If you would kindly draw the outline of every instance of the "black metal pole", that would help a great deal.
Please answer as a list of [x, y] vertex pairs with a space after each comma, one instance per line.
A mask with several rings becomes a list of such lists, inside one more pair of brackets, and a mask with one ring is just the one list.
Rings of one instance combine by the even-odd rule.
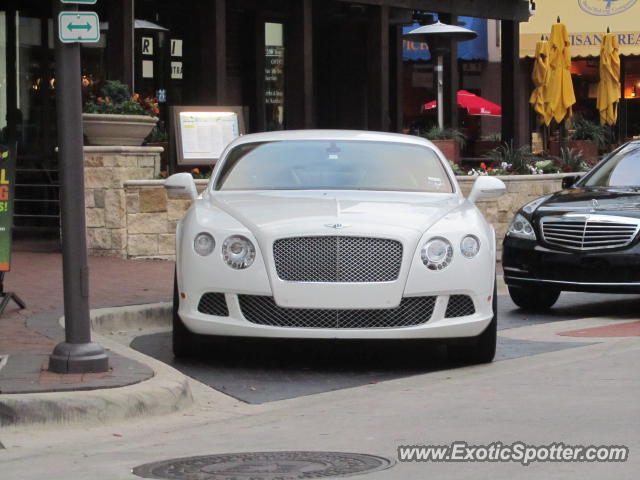
[[[58, 15], [62, 8], [60, 0], [53, 0], [56, 73], [55, 83], [57, 116], [61, 193], [60, 191], [63, 262], [65, 341], [55, 347], [49, 361], [49, 369], [58, 373], [104, 372], [108, 370], [108, 356], [100, 345], [91, 342], [89, 307], [89, 295], [84, 193], [84, 163], [82, 117], [80, 47], [79, 43], [62, 43], [58, 37]], [[77, 11], [77, 5], [67, 5], [66, 11]]]

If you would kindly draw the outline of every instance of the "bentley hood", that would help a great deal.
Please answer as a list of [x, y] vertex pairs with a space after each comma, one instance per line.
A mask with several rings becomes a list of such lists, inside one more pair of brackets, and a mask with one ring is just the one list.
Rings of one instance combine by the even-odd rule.
[[316, 234], [334, 231], [343, 231], [352, 234], [377, 232], [381, 233], [390, 232], [419, 235], [427, 230], [442, 217], [460, 205], [461, 199], [456, 194], [430, 194], [403, 192], [337, 191], [319, 191], [217, 192], [211, 199], [212, 205], [232, 216], [255, 234], [259, 233], [273, 238], [283, 235], [295, 235]]

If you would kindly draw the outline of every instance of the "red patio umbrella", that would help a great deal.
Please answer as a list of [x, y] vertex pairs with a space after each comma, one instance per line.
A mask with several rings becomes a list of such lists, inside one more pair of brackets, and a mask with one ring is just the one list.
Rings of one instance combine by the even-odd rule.
[[[457, 96], [458, 105], [462, 108], [466, 109], [469, 115], [486, 116], [501, 116], [502, 112], [501, 106], [493, 103], [485, 99], [465, 90], [459, 90]], [[423, 111], [437, 109], [437, 102], [434, 100], [423, 105]]]

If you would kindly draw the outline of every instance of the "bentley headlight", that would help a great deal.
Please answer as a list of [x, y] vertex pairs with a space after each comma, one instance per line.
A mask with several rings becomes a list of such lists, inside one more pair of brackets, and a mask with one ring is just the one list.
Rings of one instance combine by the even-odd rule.
[[246, 237], [238, 235], [227, 237], [222, 246], [222, 255], [225, 262], [231, 267], [238, 270], [247, 268], [251, 266], [255, 258], [256, 251], [252, 242]]
[[531, 224], [524, 216], [517, 213], [510, 225], [507, 234], [511, 236], [526, 239], [532, 240], [536, 240], [536, 236], [533, 228]]
[[460, 248], [462, 253], [464, 257], [468, 258], [472, 258], [476, 256], [480, 249], [480, 241], [476, 236], [472, 235], [466, 235], [462, 240], [460, 244]]
[[194, 240], [194, 249], [197, 254], [201, 256], [206, 256], [210, 255], [215, 247], [215, 241], [213, 237], [209, 233], [204, 232], [197, 234]]
[[453, 248], [450, 242], [444, 238], [440, 237], [436, 237], [429, 240], [423, 247], [421, 251], [421, 258], [426, 267], [432, 270], [441, 270], [447, 267], [451, 262], [453, 255]]

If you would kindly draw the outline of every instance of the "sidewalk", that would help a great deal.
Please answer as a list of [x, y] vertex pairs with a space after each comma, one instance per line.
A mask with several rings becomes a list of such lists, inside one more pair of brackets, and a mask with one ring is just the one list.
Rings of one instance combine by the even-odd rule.
[[[13, 291], [27, 303], [27, 309], [21, 311], [12, 301], [0, 319], [0, 394], [15, 394], [88, 390], [118, 387], [139, 383], [152, 377], [155, 373], [150, 367], [110, 351], [110, 371], [105, 373], [83, 374], [58, 374], [47, 371], [49, 355], [56, 344], [64, 339], [64, 331], [58, 323], [63, 312], [62, 258], [60, 253], [25, 252], [18, 249], [14, 253], [12, 261], [12, 271], [5, 276], [5, 291]], [[172, 295], [174, 263], [165, 261], [136, 261], [98, 257], [89, 257], [91, 309], [106, 307], [169, 301]], [[7, 404], [0, 401], [0, 407], [6, 408]], [[6, 421], [6, 410], [1, 415]]]

